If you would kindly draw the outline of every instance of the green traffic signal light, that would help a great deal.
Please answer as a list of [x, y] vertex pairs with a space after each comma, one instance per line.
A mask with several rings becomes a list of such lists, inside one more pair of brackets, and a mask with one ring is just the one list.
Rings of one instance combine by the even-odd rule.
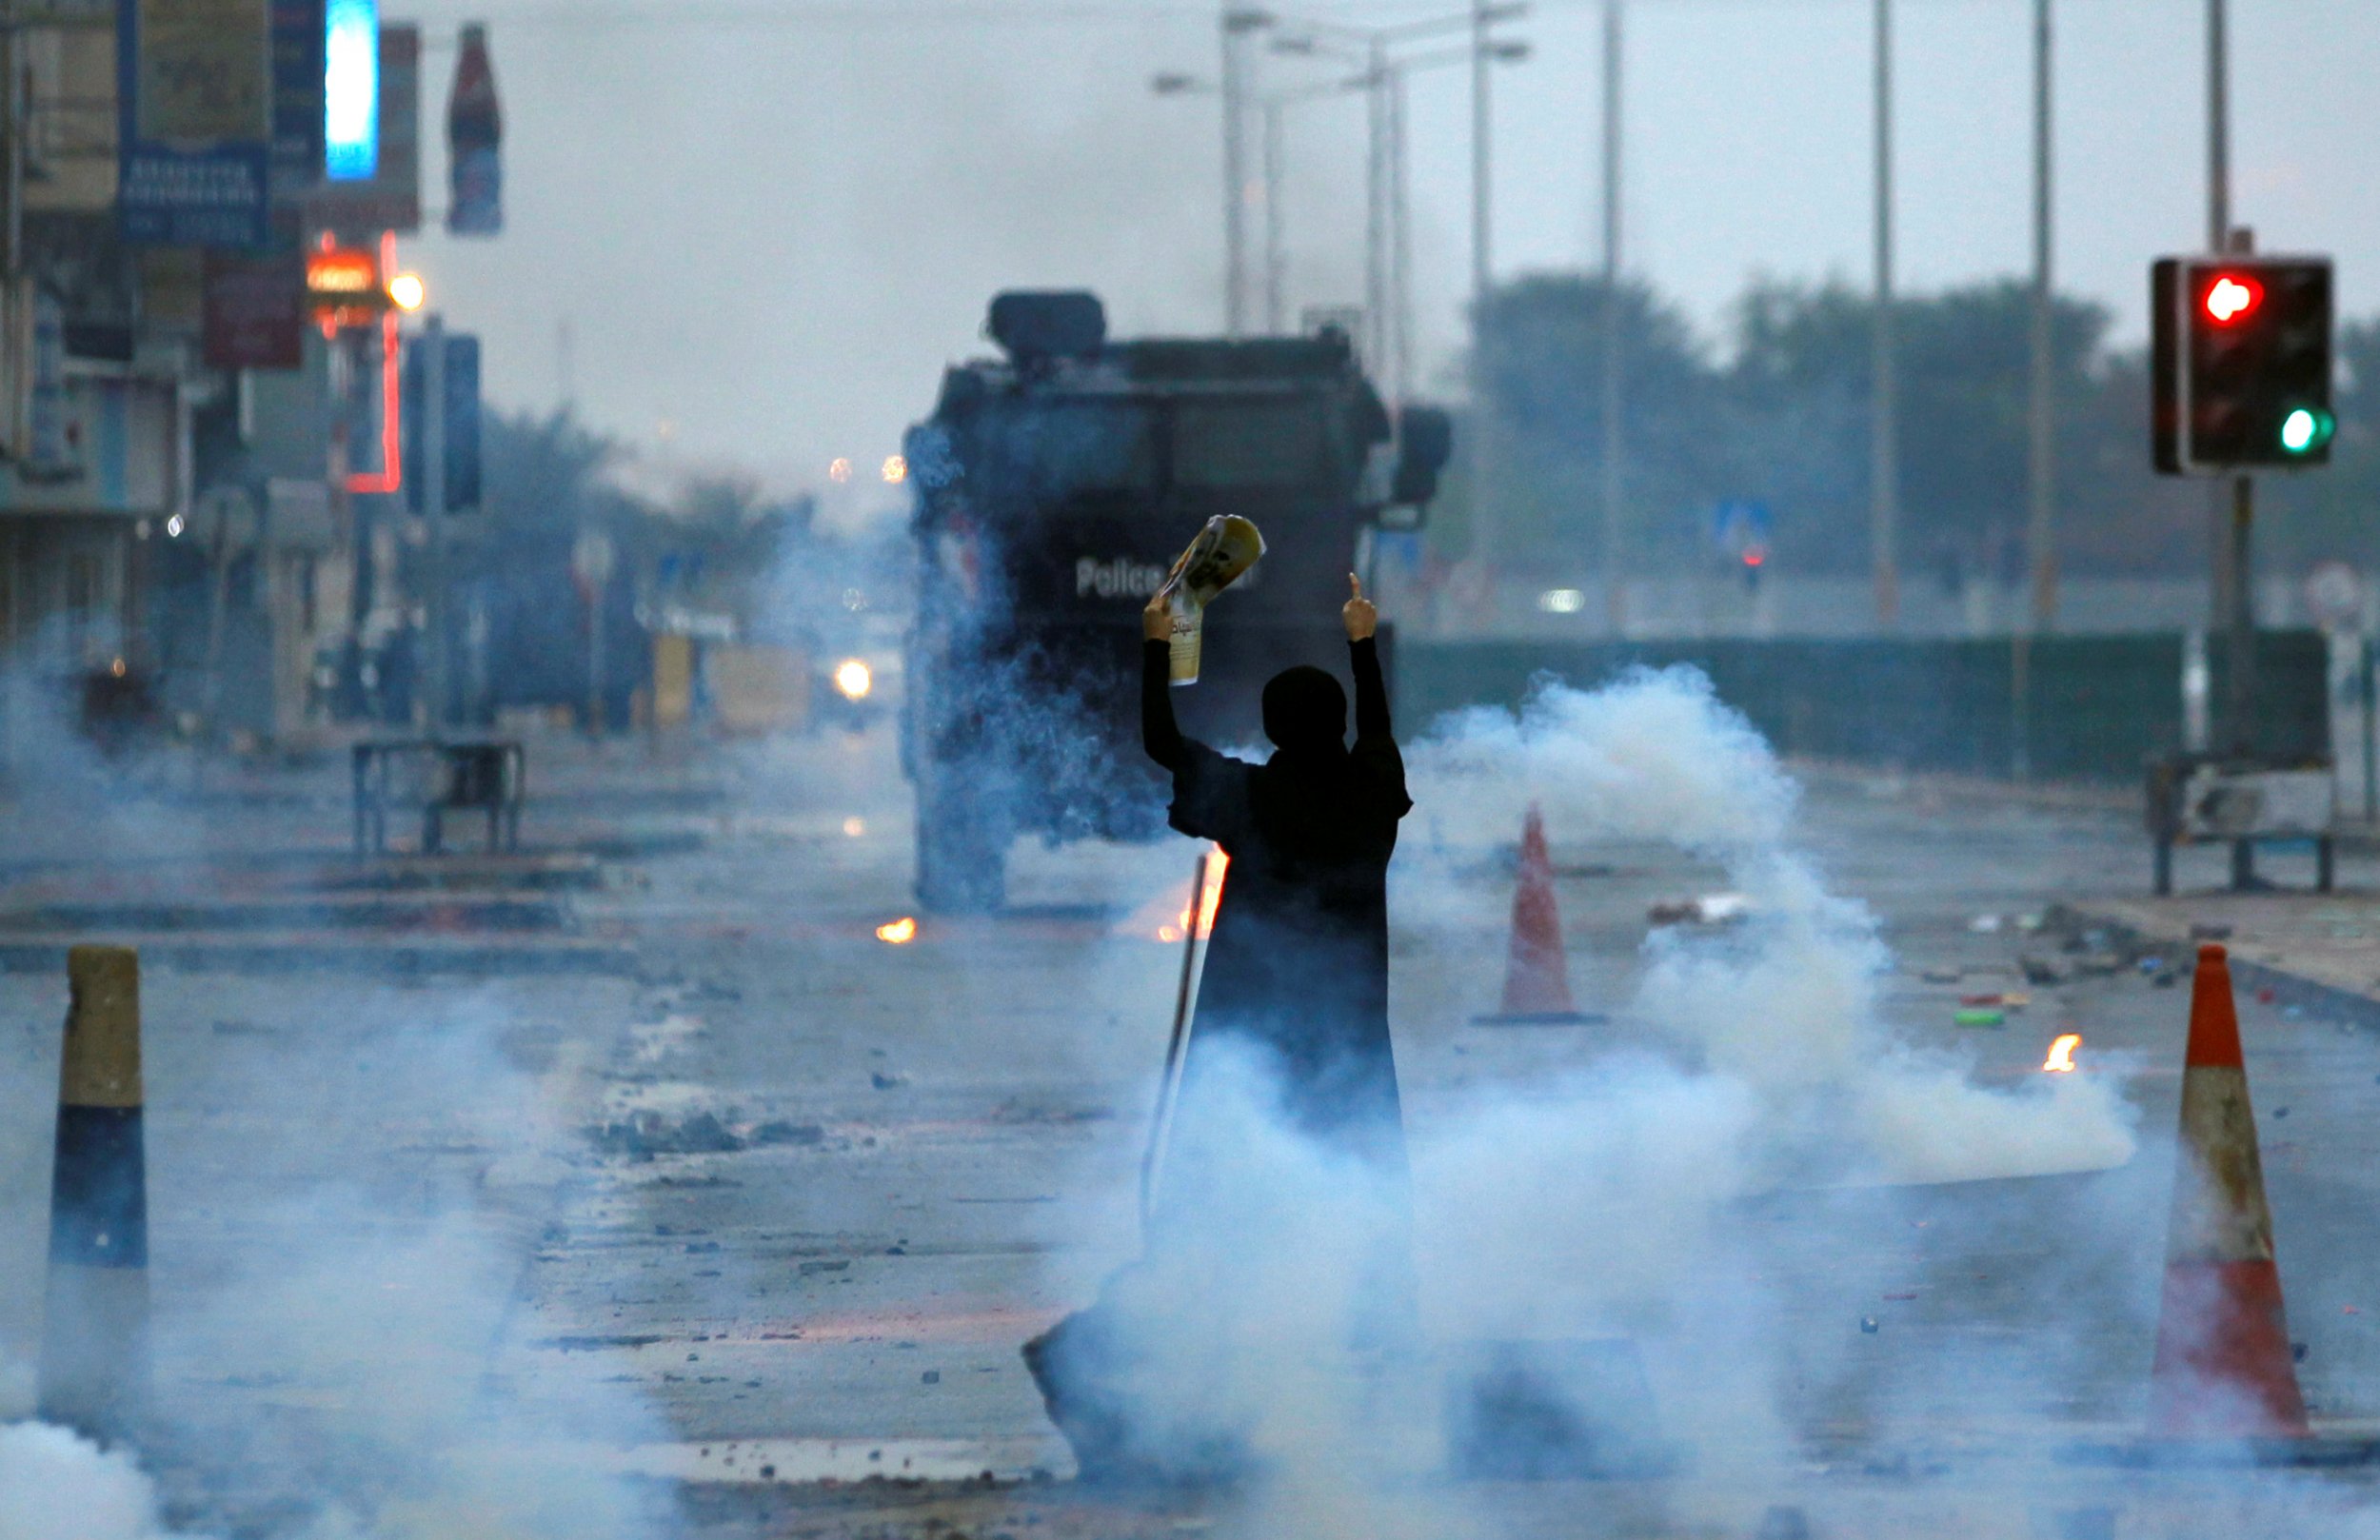
[[2329, 413], [2301, 405], [2288, 413], [2280, 426], [2280, 444], [2291, 454], [2304, 454], [2327, 443], [2335, 428], [2335, 422]]

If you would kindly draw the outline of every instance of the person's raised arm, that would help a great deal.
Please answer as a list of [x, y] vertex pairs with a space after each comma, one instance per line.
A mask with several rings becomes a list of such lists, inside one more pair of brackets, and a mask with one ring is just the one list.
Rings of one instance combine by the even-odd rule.
[[1172, 620], [1166, 600], [1166, 589], [1161, 586], [1143, 609], [1143, 657], [1141, 697], [1141, 720], [1144, 748], [1151, 759], [1168, 771], [1178, 770], [1187, 758], [1185, 743], [1179, 731], [1170, 699], [1170, 643]]
[[1356, 687], [1355, 703], [1356, 742], [1392, 738], [1390, 712], [1376, 640], [1378, 618], [1376, 604], [1364, 595], [1359, 577], [1349, 574], [1351, 597], [1341, 610], [1350, 646], [1351, 668]]

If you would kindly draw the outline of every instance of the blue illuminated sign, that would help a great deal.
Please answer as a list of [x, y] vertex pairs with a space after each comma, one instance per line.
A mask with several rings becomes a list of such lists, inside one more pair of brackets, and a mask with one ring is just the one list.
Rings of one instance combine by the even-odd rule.
[[327, 177], [332, 182], [371, 180], [377, 174], [379, 156], [379, 29], [376, 0], [327, 0], [326, 10], [325, 93], [325, 162]]

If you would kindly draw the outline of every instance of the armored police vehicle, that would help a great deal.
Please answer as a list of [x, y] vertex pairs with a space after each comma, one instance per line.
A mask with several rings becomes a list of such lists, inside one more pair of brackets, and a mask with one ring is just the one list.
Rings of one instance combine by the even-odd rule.
[[1140, 606], [1210, 515], [1241, 514], [1260, 526], [1268, 553], [1210, 612], [1200, 683], [1174, 693], [1184, 732], [1222, 747], [1261, 743], [1257, 708], [1261, 682], [1279, 668], [1305, 661], [1346, 672], [1339, 607], [1375, 526], [1416, 527], [1451, 446], [1445, 413], [1413, 406], [1393, 417], [1364, 375], [1345, 335], [1109, 342], [1101, 304], [1087, 292], [1013, 292], [993, 301], [987, 331], [1005, 356], [950, 367], [932, 415], [905, 439], [918, 562], [915, 619], [905, 654], [902, 765], [916, 789], [917, 895], [933, 911], [984, 911], [1004, 902], [1006, 853], [1015, 838], [1145, 839], [1162, 831], [1166, 790], [1138, 744]]

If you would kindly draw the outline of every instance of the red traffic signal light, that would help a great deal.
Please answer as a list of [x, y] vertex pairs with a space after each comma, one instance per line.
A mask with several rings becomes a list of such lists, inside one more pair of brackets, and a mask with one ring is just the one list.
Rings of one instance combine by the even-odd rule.
[[2242, 270], [2219, 270], [2206, 283], [2201, 298], [2201, 306], [2209, 319], [2217, 326], [2230, 326], [2252, 315], [2262, 304], [2265, 296], [2265, 286], [2254, 274]]
[[2155, 468], [2168, 474], [2217, 474], [2262, 466], [2304, 467], [2327, 463], [2336, 423], [2331, 408], [2333, 307], [2331, 265], [2326, 257], [2233, 255], [2161, 259], [2152, 267], [2152, 448]]

